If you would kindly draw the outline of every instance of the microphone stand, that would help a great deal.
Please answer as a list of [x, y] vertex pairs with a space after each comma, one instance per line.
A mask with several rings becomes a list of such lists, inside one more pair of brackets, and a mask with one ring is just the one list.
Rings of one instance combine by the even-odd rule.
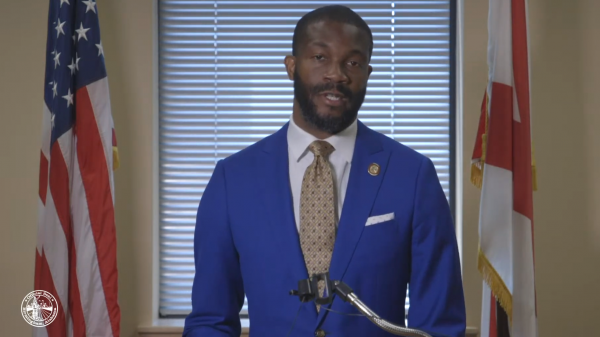
[[[426, 332], [416, 329], [408, 328], [391, 323], [381, 318], [359, 299], [358, 297], [348, 285], [341, 281], [333, 281], [329, 279], [329, 273], [323, 273], [321, 274], [314, 274], [312, 278], [298, 281], [298, 290], [294, 290], [290, 291], [290, 295], [299, 296], [300, 302], [308, 302], [314, 300], [317, 304], [324, 305], [328, 304], [332, 302], [334, 293], [338, 295], [342, 300], [349, 303], [376, 325], [382, 329], [394, 335], [409, 337], [433, 337]], [[318, 285], [319, 281], [323, 281], [325, 286], [324, 296], [318, 296]]]

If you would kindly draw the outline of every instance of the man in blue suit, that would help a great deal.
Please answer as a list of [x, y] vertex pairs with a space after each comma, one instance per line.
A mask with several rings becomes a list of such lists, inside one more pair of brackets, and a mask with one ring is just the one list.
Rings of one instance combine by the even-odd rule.
[[192, 296], [193, 310], [186, 320], [184, 336], [219, 337], [239, 336], [241, 332], [239, 313], [247, 295], [251, 337], [317, 336], [391, 336], [362, 317], [338, 314], [358, 312], [336, 296], [331, 304], [318, 306], [313, 302], [302, 303], [288, 292], [297, 287], [298, 281], [318, 273], [329, 272], [331, 279], [344, 281], [371, 309], [390, 322], [404, 324], [405, 313], [404, 306], [408, 285], [411, 306], [408, 315], [409, 326], [431, 332], [435, 336], [465, 336], [465, 311], [460, 266], [454, 227], [449, 207], [432, 162], [428, 158], [369, 128], [356, 119], [366, 93], [367, 81], [372, 69], [369, 64], [373, 47], [372, 33], [367, 25], [355, 12], [344, 6], [326, 6], [306, 14], [298, 23], [294, 32], [292, 56], [284, 58], [289, 78], [294, 81], [294, 100], [292, 118], [278, 132], [219, 162], [203, 195], [198, 211], [194, 243], [196, 271]]

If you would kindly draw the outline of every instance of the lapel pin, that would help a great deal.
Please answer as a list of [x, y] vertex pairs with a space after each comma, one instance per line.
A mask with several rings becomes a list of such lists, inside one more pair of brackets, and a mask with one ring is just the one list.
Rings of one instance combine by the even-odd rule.
[[380, 171], [380, 166], [376, 163], [371, 163], [368, 169], [369, 174], [373, 176], [375, 176], [379, 175]]

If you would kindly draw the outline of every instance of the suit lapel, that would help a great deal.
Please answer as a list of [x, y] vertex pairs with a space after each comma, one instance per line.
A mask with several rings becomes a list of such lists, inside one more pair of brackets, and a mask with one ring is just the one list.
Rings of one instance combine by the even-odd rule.
[[[308, 274], [299, 240], [299, 236], [295, 221], [289, 178], [289, 166], [287, 133], [288, 123], [265, 142], [263, 160], [259, 165], [265, 165], [257, 169], [263, 174], [260, 181], [265, 182], [262, 186], [261, 196], [266, 210], [270, 213], [269, 220], [273, 243], [279, 246], [278, 250], [284, 257], [291, 269], [293, 280], [290, 289], [295, 289], [298, 281], [308, 278]], [[308, 309], [313, 312], [314, 318], [318, 317], [315, 305]]]
[[[335, 280], [342, 280], [362, 233], [378, 192], [386, 170], [390, 152], [384, 150], [376, 132], [369, 129], [359, 121], [357, 135], [348, 184], [343, 206], [330, 267], [330, 279]], [[374, 163], [380, 165], [380, 172], [376, 175], [369, 174], [369, 166]], [[318, 318], [317, 327], [320, 325], [327, 312], [326, 310], [320, 310]]]

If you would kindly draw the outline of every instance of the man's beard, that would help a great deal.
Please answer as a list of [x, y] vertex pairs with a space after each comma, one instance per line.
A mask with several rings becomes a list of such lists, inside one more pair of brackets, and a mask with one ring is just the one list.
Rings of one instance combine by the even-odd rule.
[[[344, 84], [325, 83], [317, 85], [309, 90], [296, 71], [294, 72], [294, 94], [299, 106], [305, 121], [319, 130], [333, 135], [342, 131], [352, 124], [357, 117], [359, 110], [363, 103], [366, 92], [366, 87], [354, 95]], [[336, 90], [342, 94], [350, 103], [349, 109], [344, 110], [341, 116], [322, 116], [317, 112], [317, 108], [312, 99], [323, 92], [331, 90]]]

